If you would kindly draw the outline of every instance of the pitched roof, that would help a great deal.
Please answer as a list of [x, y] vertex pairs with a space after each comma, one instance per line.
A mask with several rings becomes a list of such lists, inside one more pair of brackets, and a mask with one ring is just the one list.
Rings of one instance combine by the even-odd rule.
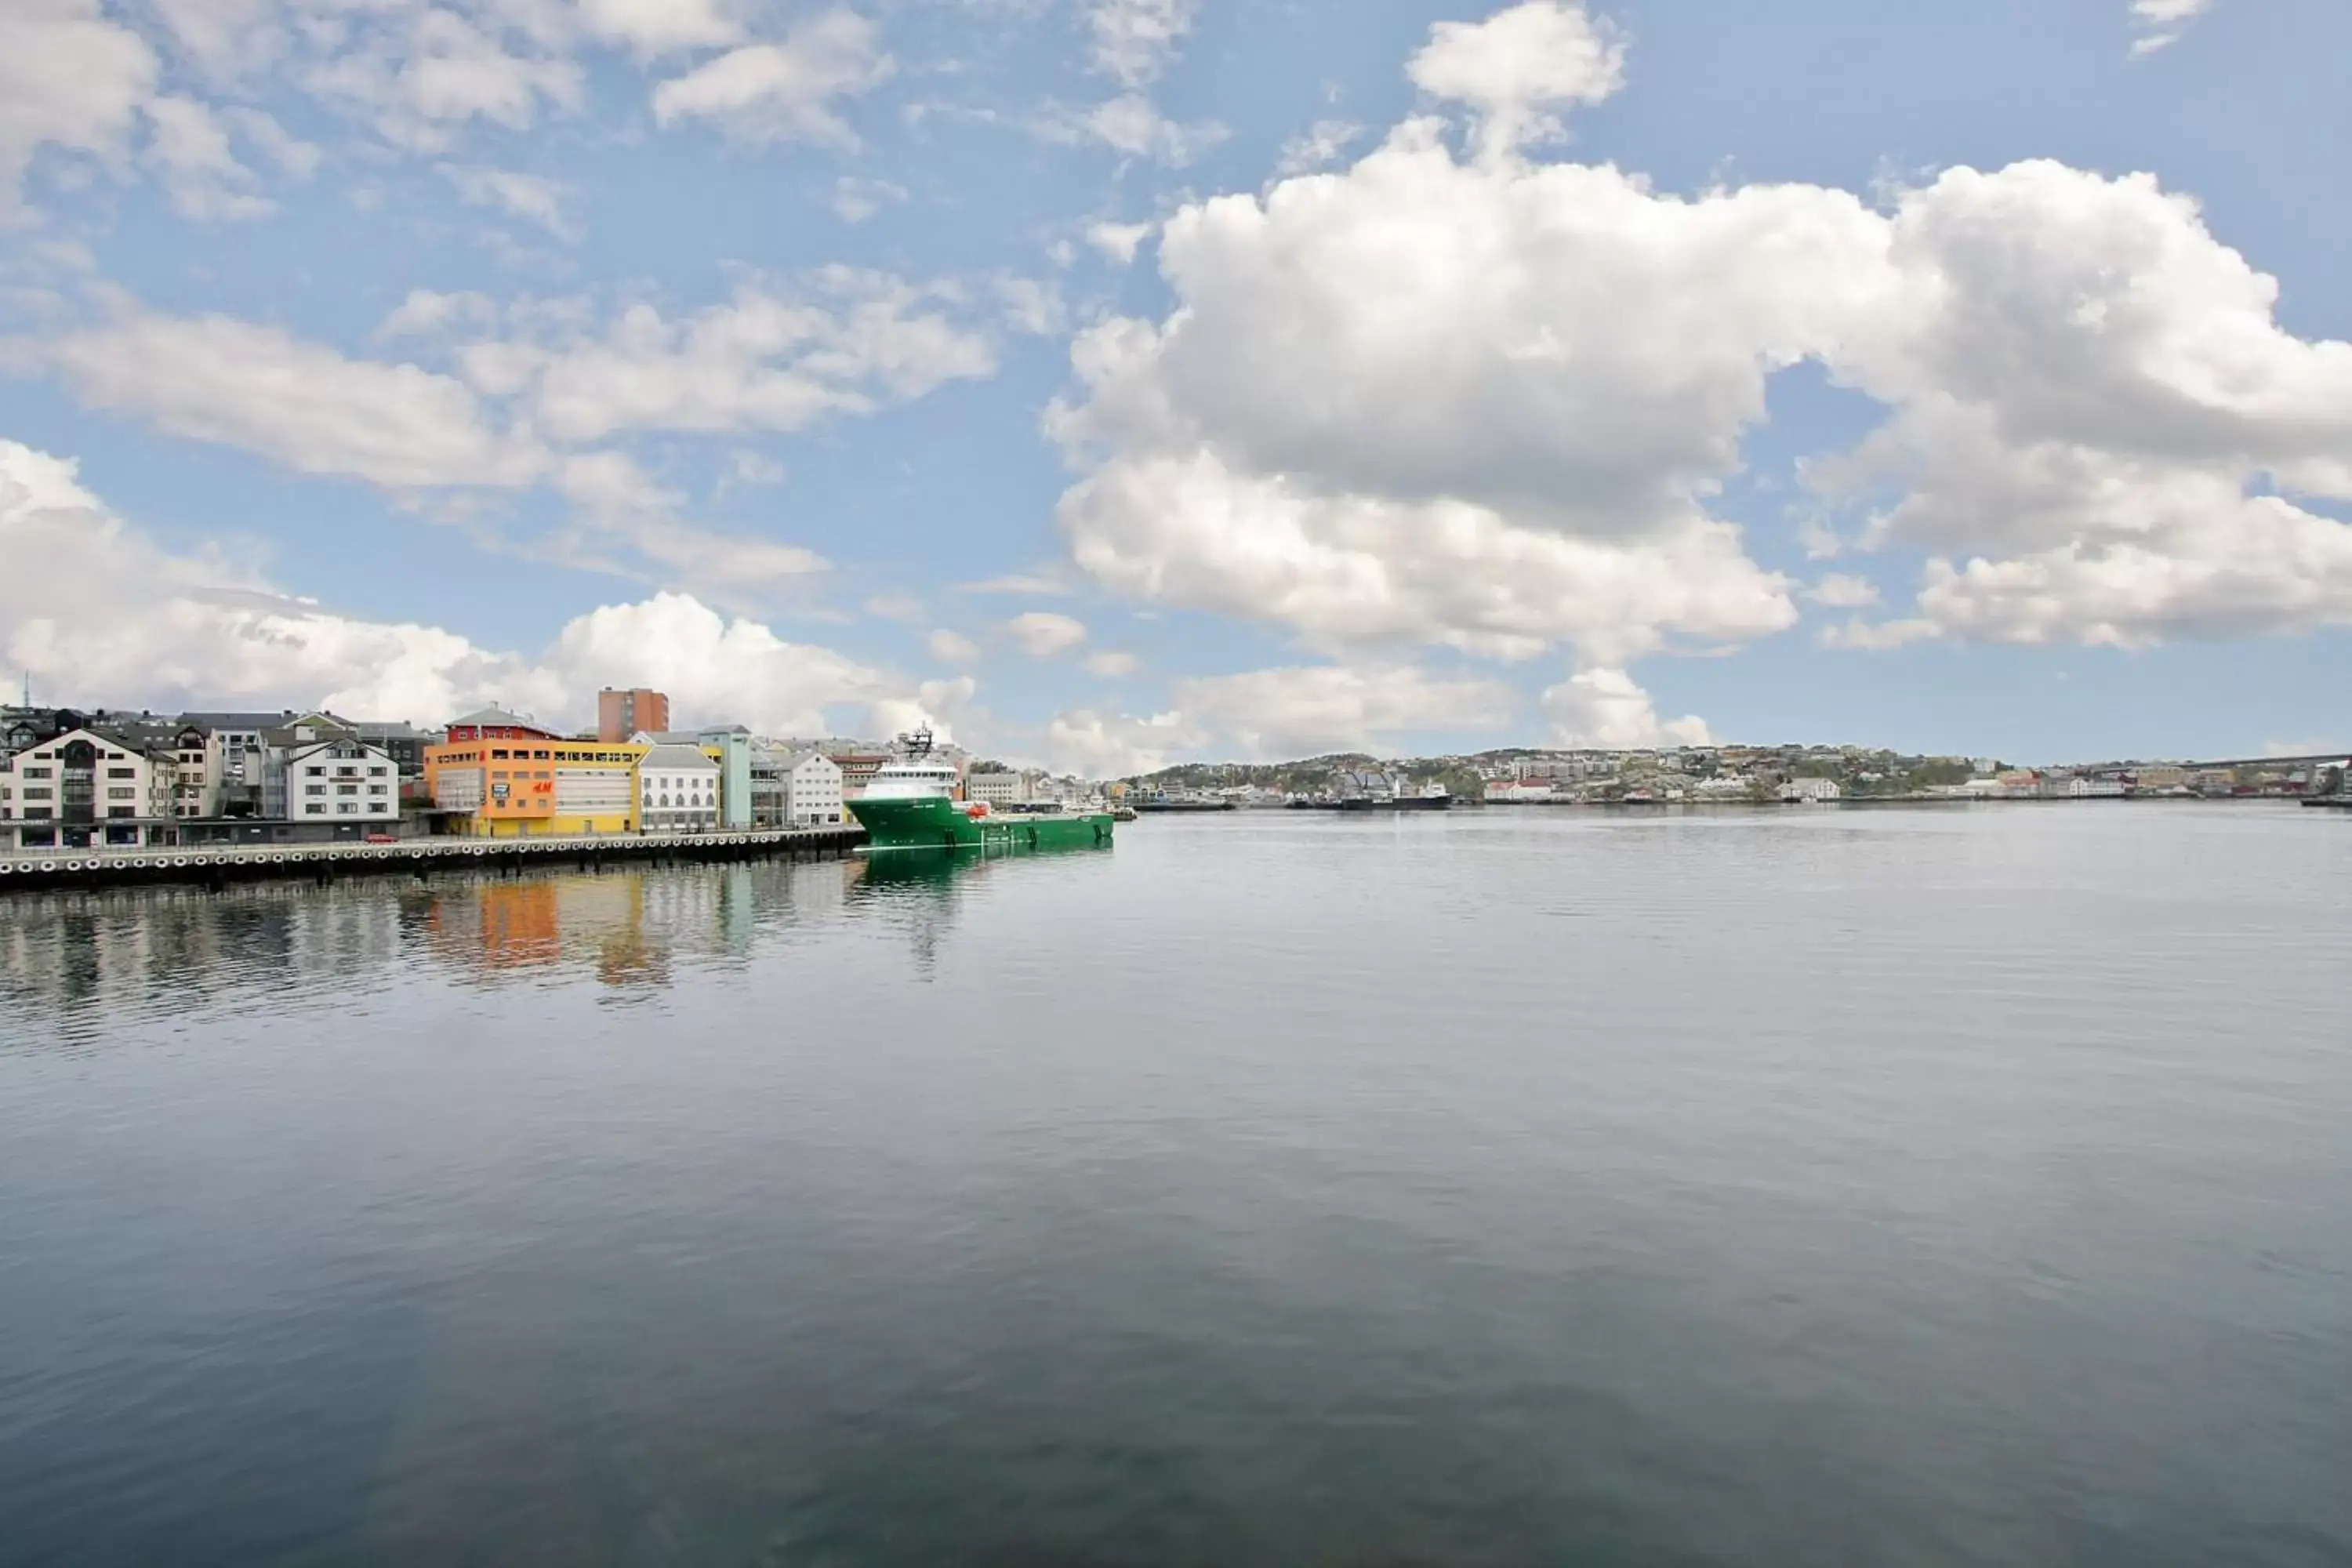
[[477, 708], [460, 720], [449, 720], [449, 730], [467, 725], [469, 729], [526, 729], [536, 736], [551, 736], [555, 731], [535, 720], [526, 720], [518, 712], [508, 712], [502, 708]]
[[193, 725], [208, 730], [257, 731], [278, 727], [299, 716], [289, 710], [267, 712], [207, 711], [182, 713], [176, 721], [182, 725]]
[[665, 742], [655, 744], [639, 762], [642, 768], [698, 769], [718, 771], [719, 763], [695, 746]]

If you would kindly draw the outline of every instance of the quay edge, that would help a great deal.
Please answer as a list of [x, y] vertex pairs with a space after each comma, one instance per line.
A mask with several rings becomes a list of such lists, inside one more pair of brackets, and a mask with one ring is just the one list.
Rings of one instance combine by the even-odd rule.
[[866, 842], [866, 832], [853, 824], [837, 826], [575, 837], [427, 837], [382, 845], [367, 844], [134, 849], [0, 856], [0, 893], [68, 889], [91, 889], [167, 884], [224, 885], [232, 881], [307, 878], [321, 881], [352, 876], [469, 870], [510, 874], [543, 868], [589, 868], [631, 861], [706, 861], [842, 857]]

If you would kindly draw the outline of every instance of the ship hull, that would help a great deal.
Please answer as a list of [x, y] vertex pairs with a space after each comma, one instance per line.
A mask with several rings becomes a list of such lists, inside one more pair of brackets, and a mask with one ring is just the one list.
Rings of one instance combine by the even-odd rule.
[[867, 834], [870, 848], [877, 852], [908, 849], [979, 849], [1016, 853], [1035, 849], [1108, 846], [1113, 839], [1114, 821], [1108, 812], [970, 816], [959, 802], [934, 797], [877, 801], [852, 800], [845, 805]]

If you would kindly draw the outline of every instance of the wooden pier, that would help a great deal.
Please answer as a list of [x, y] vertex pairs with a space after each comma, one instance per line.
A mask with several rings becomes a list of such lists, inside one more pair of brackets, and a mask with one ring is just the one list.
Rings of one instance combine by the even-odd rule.
[[864, 829], [848, 823], [838, 826], [562, 837], [425, 837], [383, 844], [362, 843], [23, 852], [0, 855], [0, 891], [71, 889], [96, 889], [167, 883], [215, 886], [268, 879], [308, 879], [321, 882], [354, 876], [471, 871], [511, 875], [540, 868], [593, 869], [627, 862], [675, 863], [840, 857], [865, 842]]

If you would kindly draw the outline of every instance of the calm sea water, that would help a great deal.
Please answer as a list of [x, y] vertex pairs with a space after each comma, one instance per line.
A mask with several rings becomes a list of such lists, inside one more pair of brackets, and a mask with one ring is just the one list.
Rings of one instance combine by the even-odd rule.
[[1135, 824], [1112, 852], [887, 873], [857, 862], [5, 900], [0, 916], [0, 1560], [18, 1563], [2345, 1564], [2352, 1554], [2352, 819], [2284, 808], [2094, 805], [1629, 816], [1506, 812], [1370, 822], [1282, 814]]

